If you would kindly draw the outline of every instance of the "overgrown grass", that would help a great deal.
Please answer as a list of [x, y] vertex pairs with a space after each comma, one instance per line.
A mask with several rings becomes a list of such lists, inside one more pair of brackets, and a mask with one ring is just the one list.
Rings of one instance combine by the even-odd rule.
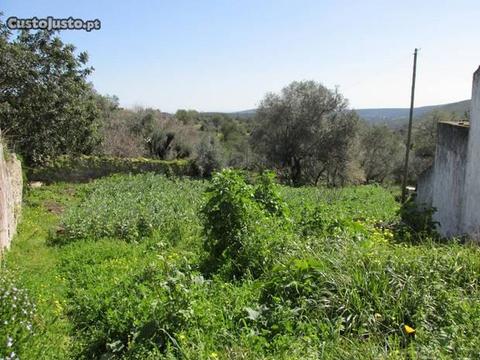
[[57, 243], [66, 243], [81, 239], [119, 238], [128, 241], [140, 241], [145, 238], [153, 238], [177, 242], [186, 237], [198, 235], [199, 222], [197, 214], [199, 204], [204, 187], [202, 182], [189, 180], [172, 180], [151, 174], [131, 176], [114, 176], [107, 179], [98, 180], [91, 189], [88, 199], [76, 207], [71, 209], [62, 217], [61, 228], [53, 241]]
[[17, 286], [26, 289], [37, 308], [33, 323], [33, 331], [28, 342], [16, 352], [23, 359], [66, 359], [71, 340], [70, 333], [70, 324], [64, 312], [65, 290], [65, 285], [60, 276], [57, 265], [62, 253], [58, 249], [45, 245], [50, 232], [58, 225], [58, 218], [65, 208], [74, 204], [82, 197], [84, 186], [78, 186], [74, 187], [67, 184], [60, 184], [33, 190], [28, 192], [24, 202], [21, 221], [10, 251], [5, 255], [3, 271], [7, 270], [16, 278]]
[[[248, 199], [257, 196], [254, 188], [235, 176], [223, 183], [221, 192], [215, 194], [215, 187], [205, 196], [206, 183], [188, 180], [173, 180], [151, 175], [114, 176], [86, 185], [56, 185], [34, 190], [28, 196], [22, 224], [6, 263], [38, 305], [34, 326], [41, 330], [22, 347], [23, 358], [196, 359], [334, 359], [477, 358], [480, 344], [480, 249], [454, 242], [440, 244], [425, 237], [415, 245], [396, 242], [390, 224], [397, 222], [398, 207], [391, 192], [376, 186], [353, 187], [340, 190], [317, 188], [281, 188], [275, 202], [260, 200], [271, 205], [284, 200], [284, 213], [275, 219]], [[201, 230], [206, 222], [226, 218], [232, 201], [241, 205], [235, 211], [245, 214], [245, 223], [240, 222], [235, 250], [224, 253], [233, 262], [239, 253], [248, 269], [250, 259], [259, 271], [232, 278], [221, 272], [205, 272], [204, 263], [212, 253], [206, 243], [210, 232]], [[214, 211], [211, 218], [200, 216], [200, 208]], [[219, 232], [214, 239], [229, 242]], [[245, 251], [259, 245], [259, 253]], [[259, 257], [269, 259], [258, 267]], [[212, 195], [218, 197], [205, 208]], [[262, 191], [269, 195], [267, 183]], [[216, 206], [224, 206], [216, 213]]]

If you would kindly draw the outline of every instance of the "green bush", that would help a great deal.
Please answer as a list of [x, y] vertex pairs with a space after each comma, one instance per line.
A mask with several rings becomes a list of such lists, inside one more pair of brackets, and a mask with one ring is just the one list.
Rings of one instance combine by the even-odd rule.
[[102, 177], [109, 176], [113, 174], [137, 174], [150, 172], [163, 175], [174, 176], [192, 176], [197, 175], [196, 170], [191, 161], [183, 160], [174, 160], [170, 161], [141, 158], [119, 158], [103, 156], [90, 156], [82, 155], [77, 157], [69, 156], [60, 156], [40, 166], [28, 169], [28, 178], [32, 181], [40, 181], [49, 183], [56, 182], [84, 182]]
[[225, 155], [223, 151], [216, 138], [212, 137], [208, 137], [203, 139], [198, 145], [195, 150], [196, 156], [193, 164], [197, 171], [198, 175], [205, 177], [209, 177], [216, 171], [220, 171], [225, 164]]
[[[231, 170], [225, 170], [214, 175], [210, 185], [206, 191], [207, 200], [201, 211], [203, 217], [205, 238], [204, 247], [209, 255], [208, 261], [213, 270], [227, 263], [238, 268], [233, 275], [242, 275], [243, 270], [237, 260], [248, 247], [248, 243], [258, 222], [263, 216], [261, 208], [254, 198], [254, 187], [246, 182], [244, 177], [238, 172]], [[237, 264], [230, 264], [233, 259]]]
[[414, 243], [418, 243], [426, 239], [438, 239], [439, 235], [437, 232], [437, 227], [439, 223], [433, 220], [433, 216], [437, 209], [430, 207], [424, 207], [417, 205], [413, 198], [409, 198], [401, 207], [398, 212], [401, 221], [397, 225], [397, 237], [399, 240]]
[[268, 213], [279, 216], [285, 216], [287, 212], [287, 208], [285, 203], [281, 198], [278, 184], [276, 182], [276, 176], [274, 172], [269, 171], [265, 171], [260, 174], [256, 180], [256, 185], [254, 193], [254, 198]]
[[263, 175], [258, 185], [249, 184], [241, 172], [230, 170], [225, 170], [220, 173], [215, 174], [206, 192], [206, 202], [201, 211], [204, 225], [204, 233], [205, 237], [204, 248], [209, 255], [205, 262], [207, 272], [213, 272], [222, 268], [223, 273], [232, 278], [239, 278], [249, 274], [255, 277], [260, 275], [269, 265], [273, 250], [283, 235], [277, 236], [276, 230], [283, 229], [282, 219], [268, 216], [273, 212], [279, 214], [284, 211], [283, 205], [277, 193], [270, 175]]

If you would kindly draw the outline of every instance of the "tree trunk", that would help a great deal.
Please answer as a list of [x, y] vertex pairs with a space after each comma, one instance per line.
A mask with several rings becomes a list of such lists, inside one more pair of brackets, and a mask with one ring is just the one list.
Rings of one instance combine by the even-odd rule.
[[301, 180], [301, 163], [300, 159], [296, 157], [292, 157], [291, 170], [291, 179], [294, 185], [299, 185]]

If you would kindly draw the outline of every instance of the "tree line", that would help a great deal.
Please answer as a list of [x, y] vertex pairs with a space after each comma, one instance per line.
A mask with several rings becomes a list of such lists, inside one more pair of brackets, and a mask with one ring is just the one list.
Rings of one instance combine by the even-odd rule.
[[[78, 53], [73, 45], [63, 43], [56, 33], [47, 31], [11, 33], [4, 25], [0, 25], [0, 126], [2, 136], [29, 166], [39, 166], [60, 155], [94, 154], [121, 157], [146, 157], [169, 160], [180, 159], [193, 159], [202, 175], [208, 176], [214, 171], [224, 167], [242, 168], [251, 170], [274, 169], [283, 181], [295, 185], [306, 184], [340, 186], [351, 183], [379, 182], [399, 182], [404, 153], [405, 128], [392, 129], [385, 125], [372, 125], [360, 119], [337, 89], [329, 89], [316, 81], [294, 81], [277, 93], [268, 93], [261, 101], [254, 119], [248, 119], [222, 114], [200, 113], [194, 110], [179, 110], [174, 114], [168, 114], [156, 109], [143, 108], [125, 109], [119, 106], [118, 97], [99, 95], [87, 80], [94, 68], [88, 66], [88, 55], [84, 52]], [[436, 139], [436, 122], [451, 119], [457, 115], [434, 112], [415, 122], [413, 140], [412, 180], [432, 164]]]

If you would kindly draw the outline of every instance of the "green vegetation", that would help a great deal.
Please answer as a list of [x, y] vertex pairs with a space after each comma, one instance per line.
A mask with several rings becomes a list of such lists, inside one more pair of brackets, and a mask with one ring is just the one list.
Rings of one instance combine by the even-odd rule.
[[[10, 149], [20, 154], [28, 166], [28, 179], [56, 184], [26, 191], [23, 218], [11, 250], [0, 260], [0, 359], [31, 359], [410, 359], [477, 358], [480, 345], [480, 250], [472, 245], [441, 241], [434, 232], [433, 209], [421, 211], [409, 201], [400, 210], [392, 191], [372, 183], [398, 183], [403, 159], [405, 129], [364, 123], [339, 92], [314, 81], [294, 81], [277, 94], [267, 93], [253, 119], [240, 113], [236, 116], [182, 109], [171, 115], [156, 109], [122, 109], [117, 97], [98, 95], [89, 82], [88, 56], [49, 31], [23, 31], [12, 33], [0, 22], [0, 135]], [[431, 165], [435, 152], [437, 122], [444, 120], [468, 120], [469, 114], [458, 114], [464, 103], [442, 108], [455, 113], [429, 113], [423, 108], [423, 119], [414, 125], [410, 182]], [[276, 174], [284, 184], [294, 184], [295, 188], [278, 185]], [[210, 180], [194, 180], [183, 176], [195, 176]], [[371, 185], [349, 188], [358, 182]], [[393, 109], [393, 115], [403, 113], [403, 109]]]
[[321, 84], [313, 81], [294, 82], [284, 88], [279, 94], [268, 93], [261, 103], [257, 113], [257, 123], [252, 134], [251, 140], [254, 148], [266, 164], [267, 168], [278, 168], [284, 170], [286, 178], [296, 185], [310, 183], [318, 183], [320, 178], [324, 183], [331, 185], [338, 185], [346, 183], [351, 178], [348, 174], [349, 164], [352, 160], [352, 146], [357, 133], [358, 121], [357, 115], [352, 111], [347, 111], [347, 102], [338, 91], [328, 89]]
[[199, 200], [198, 195], [204, 189], [201, 182], [189, 180], [175, 181], [151, 174], [125, 177], [115, 176], [97, 181], [94, 188], [89, 192], [88, 199], [64, 214], [57, 236], [53, 239], [54, 243], [68, 243], [76, 240], [87, 239], [117, 238], [129, 241], [139, 241], [145, 238], [153, 238], [159, 241], [170, 239], [180, 242], [184, 236], [191, 236], [195, 234], [195, 229], [199, 227], [196, 215]]
[[28, 176], [29, 180], [42, 181], [49, 183], [60, 181], [77, 182], [85, 182], [89, 180], [114, 174], [135, 174], [149, 172], [153, 172], [159, 174], [178, 176], [195, 176], [199, 171], [196, 165], [190, 161], [184, 160], [174, 160], [170, 161], [141, 158], [118, 158], [103, 156], [91, 156], [83, 155], [74, 157], [70, 156], [60, 156], [49, 160], [46, 164], [28, 169]]
[[23, 31], [16, 33], [14, 38], [7, 27], [0, 12], [0, 66], [1, 70], [0, 123], [8, 142], [24, 159], [29, 164], [42, 164], [51, 157], [66, 154], [90, 154], [100, 142], [98, 131], [100, 115], [96, 103], [96, 94], [86, 79], [93, 69], [87, 66], [88, 58], [87, 53], [82, 52], [77, 55], [73, 45], [64, 43], [50, 31]]
[[0, 274], [0, 297], [2, 305], [0, 309], [0, 318], [1, 322], [0, 333], [0, 357], [5, 358], [12, 359], [16, 357], [16, 353], [23, 352], [26, 345], [29, 341], [29, 337], [35, 336], [33, 329], [33, 320], [35, 316], [35, 306], [30, 299], [28, 294], [25, 289], [19, 288], [15, 280], [8, 271], [4, 270]]
[[[13, 286], [23, 289], [21, 309], [37, 309], [26, 318], [0, 330], [0, 355], [6, 357], [13, 351], [23, 359], [280, 359], [477, 358], [480, 342], [480, 251], [477, 247], [453, 242], [439, 244], [424, 228], [414, 244], [404, 235], [416, 231], [405, 227], [398, 233], [399, 209], [392, 192], [375, 185], [337, 189], [305, 187], [291, 188], [276, 185], [272, 175], [253, 176], [231, 171], [215, 174], [211, 182], [171, 179], [152, 174], [115, 176], [84, 184], [57, 184], [31, 190], [28, 194], [19, 233], [5, 259], [0, 285], [0, 296]], [[19, 311], [8, 304], [0, 313], [2, 321]]]
[[[65, 184], [61, 184], [28, 191], [24, 201], [21, 222], [11, 250], [7, 253], [2, 264], [2, 271], [8, 271], [11, 277], [15, 278], [16, 287], [25, 290], [30, 300], [36, 306], [31, 335], [18, 341], [14, 338], [14, 345], [19, 344], [0, 356], [8, 356], [12, 350], [22, 359], [63, 359], [68, 358], [71, 326], [64, 312], [65, 283], [59, 274], [58, 262], [62, 253], [59, 249], [46, 245], [49, 234], [56, 226], [59, 216], [67, 206], [72, 206], [82, 197], [83, 185], [72, 186]], [[2, 342], [13, 334], [2, 333]], [[10, 320], [2, 317], [1, 322]], [[17, 307], [18, 311], [23, 311]]]
[[252, 185], [247, 183], [241, 174], [231, 170], [226, 170], [214, 176], [206, 194], [207, 198], [202, 210], [205, 237], [204, 248], [208, 254], [203, 264], [206, 274], [213, 272], [219, 272], [227, 279], [237, 279], [249, 276], [256, 278], [269, 269], [282, 247], [284, 238], [288, 233], [286, 224], [287, 220], [282, 214], [283, 205], [276, 193], [275, 185], [270, 174], [265, 173], [260, 176], [259, 184]]

